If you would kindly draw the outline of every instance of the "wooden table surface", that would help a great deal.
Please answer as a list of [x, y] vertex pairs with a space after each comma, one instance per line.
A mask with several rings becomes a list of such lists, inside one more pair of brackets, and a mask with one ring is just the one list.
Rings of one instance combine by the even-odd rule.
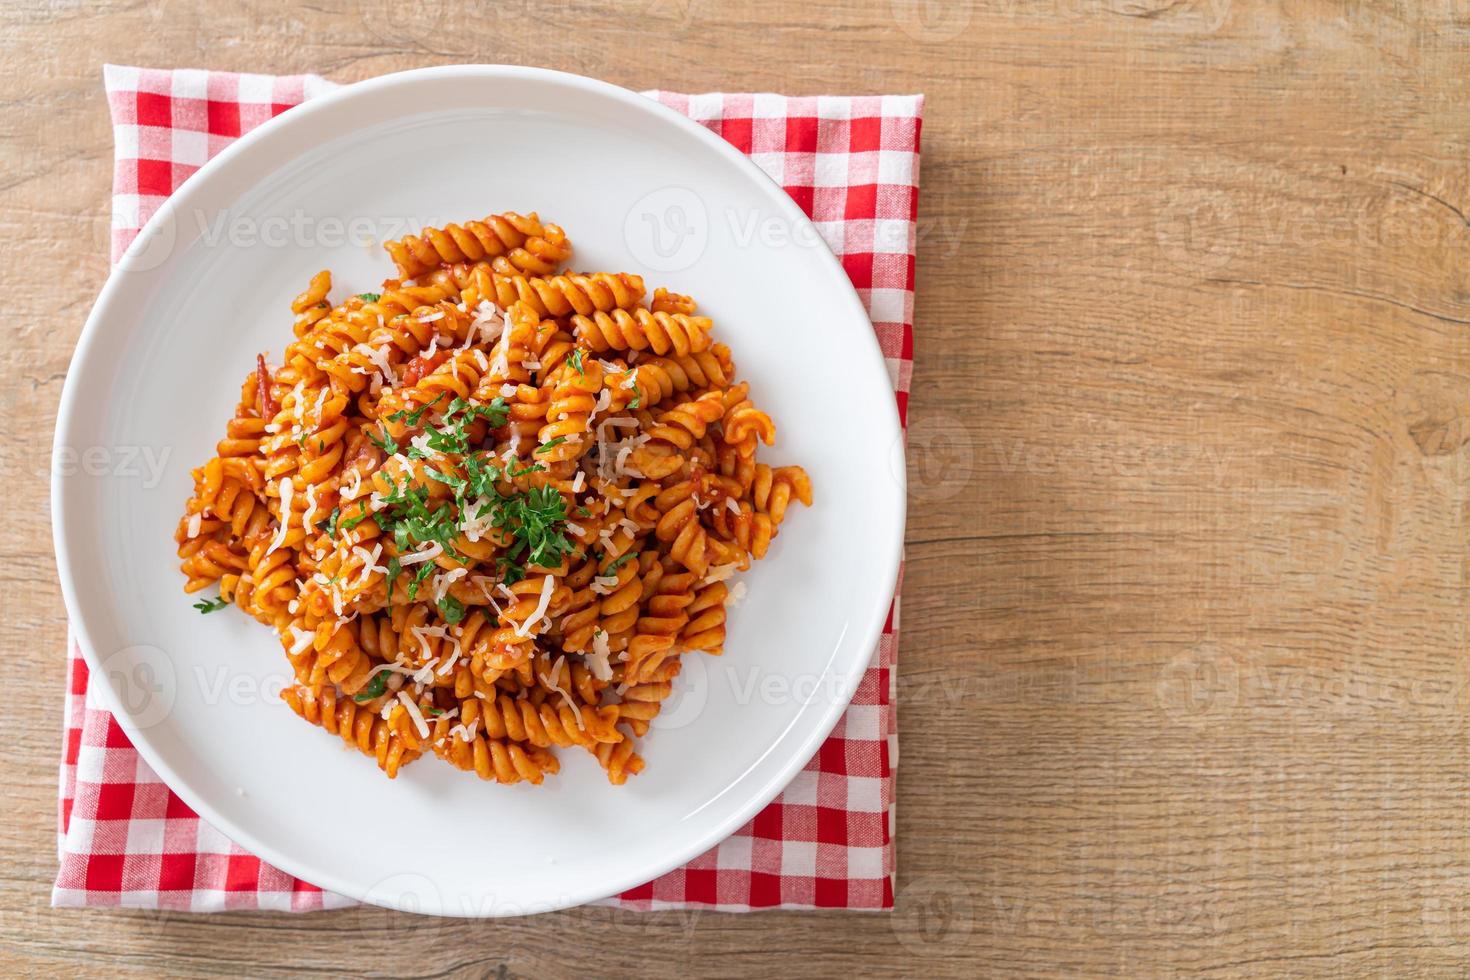
[[[0, 974], [376, 973], [436, 976], [977, 974], [1452, 974], [1470, 969], [1470, 792], [1466, 529], [1470, 476], [1470, 9], [1460, 0], [1376, 4], [1210, 0], [884, 0], [819, 8], [780, 0], [452, 4], [394, 0], [285, 6], [263, 0], [131, 3], [98, 12], [75, 0], [22, 0], [1, 12], [0, 235], [7, 328], [0, 407], [8, 525], [0, 638], [13, 669], [0, 774]], [[368, 910], [301, 916], [50, 911], [65, 623], [50, 545], [46, 472], [55, 409], [74, 340], [105, 276], [112, 147], [100, 73], [102, 62], [320, 74], [342, 82], [432, 63], [508, 61], [567, 69], [636, 88], [926, 93], [906, 581], [900, 678], [899, 899], [893, 915], [788, 912], [631, 914], [589, 909], [512, 921], [443, 922]]]

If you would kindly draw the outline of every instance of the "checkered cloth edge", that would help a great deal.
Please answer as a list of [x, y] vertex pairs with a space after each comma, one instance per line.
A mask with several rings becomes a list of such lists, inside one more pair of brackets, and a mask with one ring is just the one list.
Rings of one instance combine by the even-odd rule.
[[[897, 591], [878, 646], [850, 707], [822, 748], [775, 801], [731, 837], [686, 865], [603, 903], [633, 909], [698, 907], [737, 911], [769, 907], [887, 909], [893, 906], [898, 598]], [[646, 94], [720, 134], [774, 178], [810, 216], [838, 257], [868, 308], [905, 424], [912, 365], [914, 259], [922, 96], [816, 97], [722, 93], [687, 95], [658, 91]], [[237, 847], [183, 804], [144, 763], [89, 683], [78, 644], [70, 640], [59, 814], [59, 872], [52, 899], [55, 906], [119, 906], [204, 911], [250, 908], [302, 911], [351, 905], [351, 901], [279, 871]], [[112, 256], [115, 262], [160, 203], [205, 162], [239, 136], [301, 102], [336, 87], [315, 76], [277, 76], [106, 66], [104, 74], [116, 140]]]

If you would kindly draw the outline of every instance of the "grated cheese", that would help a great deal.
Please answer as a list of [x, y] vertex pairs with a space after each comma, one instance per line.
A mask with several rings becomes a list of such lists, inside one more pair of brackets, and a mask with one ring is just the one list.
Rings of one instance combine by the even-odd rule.
[[[473, 742], [479, 721], [478, 717], [477, 719], [471, 721], [467, 727], [463, 723], [455, 725], [449, 732], [450, 737], [458, 737], [465, 742]], [[481, 694], [477, 690], [476, 695]]]
[[498, 340], [503, 333], [508, 322], [508, 318], [502, 318], [500, 311], [488, 301], [483, 300], [476, 306], [476, 314], [472, 322], [466, 345], [478, 334], [485, 343], [492, 343]]
[[372, 361], [383, 383], [392, 384], [397, 384], [397, 377], [390, 360], [387, 348], [392, 343], [389, 339], [380, 347], [365, 343], [358, 348]]
[[421, 551], [415, 552], [400, 558], [400, 566], [407, 566], [438, 558], [444, 551], [442, 544], [436, 541], [431, 543]]
[[579, 707], [571, 697], [569, 693], [559, 686], [560, 671], [565, 661], [565, 654], [559, 655], [553, 667], [550, 680], [545, 674], [540, 675], [542, 680], [546, 683], [549, 689], [562, 696], [563, 700], [574, 713], [579, 728], [585, 731], [586, 727]]
[[398, 663], [385, 663], [375, 666], [368, 676], [368, 680], [379, 673], [386, 672], [401, 676], [412, 676], [416, 671], [415, 669]]
[[427, 738], [430, 733], [427, 723], [417, 704], [404, 692], [400, 691], [397, 696], [408, 712], [416, 727], [421, 738]]
[[299, 627], [292, 623], [288, 628], [293, 640], [289, 653], [294, 656], [299, 655], [311, 646], [315, 638], [313, 632]]
[[434, 601], [436, 605], [442, 602], [452, 583], [468, 575], [468, 568], [461, 566], [435, 576], [433, 587]]
[[610, 650], [608, 634], [603, 630], [599, 629], [594, 632], [593, 639], [593, 652], [585, 655], [584, 658], [595, 678], [601, 681], [608, 681], [614, 676], [609, 661]]
[[537, 607], [523, 622], [515, 627], [514, 631], [517, 636], [524, 637], [529, 636], [534, 625], [544, 618], [550, 602], [555, 583], [552, 575], [546, 575], [543, 580], [543, 585]]
[[493, 529], [493, 517], [488, 498], [481, 496], [471, 501], [467, 501], [463, 513], [463, 517], [458, 529], [472, 542], [477, 542]]
[[740, 567], [738, 562], [731, 562], [726, 564], [710, 567], [701, 584], [717, 583], [729, 579]]
[[280, 497], [280, 525], [277, 534], [272, 541], [265, 554], [269, 555], [284, 544], [290, 528], [291, 506], [293, 491], [291, 477], [282, 477], [278, 484], [278, 490]]
[[386, 577], [387, 571], [386, 567], [378, 566], [377, 562], [382, 552], [382, 543], [376, 543], [371, 553], [364, 546], [354, 546], [353, 553], [362, 560], [363, 564], [361, 575], [352, 587], [358, 590], [364, 589], [374, 571], [381, 571]]
[[343, 489], [343, 496], [350, 500], [354, 499], [360, 494], [362, 476], [360, 470], [355, 466], [348, 470], [348, 480], [347, 484]]
[[304, 532], [309, 535], [314, 527], [313, 517], [316, 512], [318, 503], [315, 491], [317, 485], [308, 485], [306, 491], [307, 505], [302, 518], [302, 527]]

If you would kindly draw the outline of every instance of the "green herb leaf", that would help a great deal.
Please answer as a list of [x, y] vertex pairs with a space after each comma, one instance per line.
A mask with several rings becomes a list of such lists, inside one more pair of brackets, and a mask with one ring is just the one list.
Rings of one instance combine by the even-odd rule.
[[211, 599], [201, 599], [193, 604], [193, 608], [197, 610], [202, 614], [206, 614], [226, 608], [230, 605], [229, 601], [222, 598]]
[[525, 570], [509, 558], [502, 556], [497, 559], [497, 563], [502, 580], [506, 585], [513, 585], [525, 579]]
[[583, 360], [583, 352], [581, 348], [575, 348], [569, 360], [573, 367], [579, 375], [584, 375]]
[[373, 700], [383, 695], [386, 689], [388, 671], [381, 671], [373, 676], [361, 692], [354, 696], [354, 701], [361, 703]]
[[561, 445], [567, 441], [567, 436], [559, 436], [539, 446], [535, 451], [538, 454], [546, 452], [557, 446]]
[[340, 522], [338, 526], [342, 530], [350, 531], [372, 515], [369, 513], [368, 506], [366, 501], [358, 501], [359, 505], [359, 512], [354, 516]]
[[625, 564], [637, 556], [637, 550], [631, 549], [612, 561], [602, 572], [603, 575], [613, 575]]
[[376, 293], [363, 293], [358, 295], [358, 297], [368, 303], [377, 303], [381, 298], [380, 294]]
[[369, 439], [388, 456], [392, 456], [397, 454], [399, 450], [397, 443], [385, 429], [380, 429], [381, 439], [378, 434], [369, 433]]
[[445, 621], [451, 625], [456, 625], [462, 621], [466, 613], [465, 605], [447, 593], [438, 604], [440, 612]]
[[434, 400], [421, 406], [414, 411], [401, 410], [388, 416], [389, 421], [403, 421], [409, 427], [417, 427], [428, 412], [443, 399], [445, 393], [441, 392]]
[[412, 601], [416, 599], [417, 592], [422, 583], [432, 574], [436, 567], [432, 561], [424, 563], [416, 572], [408, 587], [408, 598]]

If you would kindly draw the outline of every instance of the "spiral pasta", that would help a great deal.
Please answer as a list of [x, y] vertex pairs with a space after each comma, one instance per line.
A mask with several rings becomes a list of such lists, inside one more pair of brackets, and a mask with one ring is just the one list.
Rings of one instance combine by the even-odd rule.
[[775, 425], [737, 378], [733, 357], [689, 296], [646, 287], [638, 274], [562, 271], [572, 249], [561, 227], [507, 211], [386, 243], [399, 277], [334, 304], [330, 272], [318, 272], [291, 305], [293, 337], [276, 364], [259, 354], [213, 457], [200, 466], [175, 535], [186, 592], [220, 591], [195, 605], [205, 613], [231, 604], [276, 631], [295, 679], [281, 694], [292, 711], [370, 757], [391, 779], [407, 764], [428, 755], [493, 783], [539, 782], [561, 770], [557, 751], [585, 749], [616, 785], [645, 768], [639, 746], [678, 682], [683, 655], [724, 651], [728, 607], [742, 591], [730, 578], [767, 554], [793, 502], [812, 504], [812, 483], [801, 466], [760, 463], [756, 451], [774, 441]]

